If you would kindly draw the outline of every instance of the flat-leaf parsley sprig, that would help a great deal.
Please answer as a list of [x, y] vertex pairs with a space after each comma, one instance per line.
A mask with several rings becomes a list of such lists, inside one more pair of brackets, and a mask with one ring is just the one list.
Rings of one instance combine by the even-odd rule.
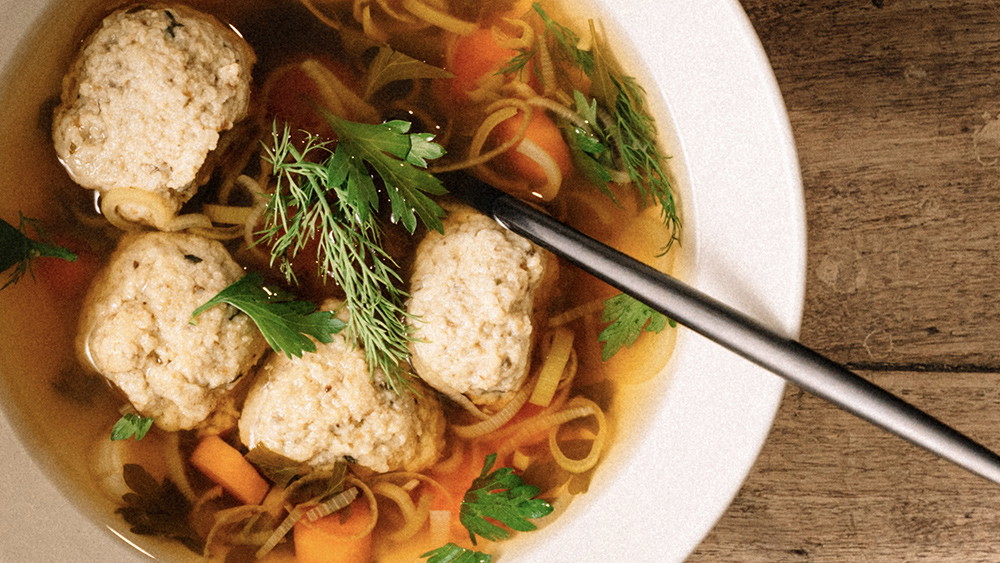
[[532, 531], [538, 527], [528, 519], [536, 519], [550, 514], [554, 509], [549, 502], [534, 497], [540, 493], [539, 487], [526, 484], [514, 471], [512, 467], [502, 467], [492, 471], [498, 455], [494, 453], [486, 457], [480, 476], [475, 479], [463, 498], [460, 509], [460, 521], [469, 532], [472, 543], [476, 545], [476, 535], [494, 541], [508, 538], [510, 533], [493, 522], [498, 522], [516, 531]]
[[192, 313], [192, 324], [197, 316], [210, 308], [220, 304], [228, 304], [248, 315], [255, 323], [272, 349], [288, 356], [300, 357], [304, 351], [316, 352], [316, 345], [307, 335], [325, 343], [332, 342], [332, 334], [342, 331], [346, 324], [329, 311], [317, 311], [314, 303], [294, 300], [292, 294], [277, 288], [271, 288], [264, 285], [263, 277], [257, 273], [250, 273], [224, 289]]
[[449, 543], [432, 551], [424, 553], [420, 557], [427, 558], [426, 563], [492, 563], [492, 555], [461, 547], [454, 543]]
[[604, 323], [609, 323], [598, 336], [598, 341], [604, 343], [602, 351], [602, 360], [606, 361], [619, 351], [623, 347], [631, 346], [643, 332], [649, 332], [658, 333], [668, 326], [677, 326], [674, 321], [631, 296], [626, 294], [618, 294], [605, 301], [601, 319]]
[[430, 196], [446, 193], [440, 181], [423, 169], [429, 161], [445, 154], [429, 134], [409, 133], [410, 124], [400, 120], [377, 125], [350, 122], [329, 114], [324, 114], [337, 136], [337, 142], [325, 142], [307, 132], [306, 144], [300, 150], [291, 143], [289, 128], [274, 126], [272, 147], [266, 148], [266, 157], [273, 169], [275, 181], [265, 209], [260, 241], [270, 247], [272, 265], [277, 263], [290, 282], [295, 278], [290, 261], [315, 240], [318, 275], [329, 278], [343, 290], [350, 315], [346, 334], [363, 348], [370, 370], [380, 369], [387, 375], [386, 384], [398, 391], [407, 384], [407, 371], [401, 366], [409, 356], [410, 333], [404, 305], [407, 296], [396, 263], [382, 246], [382, 228], [376, 217], [380, 202], [380, 190], [371, 176], [373, 172], [381, 178], [382, 189], [390, 201], [392, 217], [411, 233], [416, 230], [418, 218], [428, 228], [441, 231], [444, 211]]

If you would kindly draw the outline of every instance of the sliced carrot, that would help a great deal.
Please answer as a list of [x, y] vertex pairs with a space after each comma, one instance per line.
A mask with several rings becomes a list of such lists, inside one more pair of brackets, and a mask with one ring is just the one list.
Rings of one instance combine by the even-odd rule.
[[244, 503], [250, 505], [261, 504], [270, 487], [268, 483], [244, 457], [239, 451], [217, 436], [204, 437], [193, 450], [190, 462], [209, 478], [220, 485], [228, 492]]
[[369, 526], [372, 516], [367, 501], [354, 502], [343, 510], [313, 521], [303, 519], [295, 524], [293, 532], [295, 555], [297, 563], [368, 563], [372, 558], [372, 536], [371, 532], [358, 536]]
[[[558, 127], [542, 110], [535, 109], [524, 133], [524, 139], [532, 142], [553, 159], [561, 174], [565, 177], [571, 170], [571, 158], [568, 147]], [[534, 185], [546, 183], [546, 175], [542, 167], [533, 159], [519, 152], [520, 143], [503, 155], [513, 172]], [[494, 139], [497, 145], [515, 137], [519, 132], [524, 120], [524, 113], [520, 113], [500, 123], [494, 131]]]
[[470, 35], [462, 36], [457, 39], [448, 62], [449, 70], [456, 75], [451, 81], [451, 93], [455, 100], [460, 102], [469, 100], [469, 93], [480, 87], [479, 81], [489, 75], [495, 74], [499, 71], [519, 53], [515, 50], [498, 45], [490, 28], [482, 28]]

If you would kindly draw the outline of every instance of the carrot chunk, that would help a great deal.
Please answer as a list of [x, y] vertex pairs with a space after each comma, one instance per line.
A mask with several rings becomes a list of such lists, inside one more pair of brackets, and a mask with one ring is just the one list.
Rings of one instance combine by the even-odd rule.
[[[527, 126], [523, 140], [511, 150], [504, 153], [504, 157], [514, 173], [535, 185], [546, 182], [547, 177], [543, 168], [532, 158], [517, 150], [526, 140], [533, 143], [553, 160], [560, 173], [565, 177], [572, 170], [571, 159], [568, 147], [557, 125], [542, 110], [534, 110]], [[519, 113], [500, 123], [494, 131], [494, 138], [498, 145], [517, 136], [524, 120], [524, 113]]]
[[207, 436], [198, 443], [191, 455], [191, 463], [210, 479], [218, 484], [242, 502], [249, 505], [260, 504], [270, 488], [267, 482], [243, 456], [240, 452], [217, 436]]
[[479, 88], [482, 79], [498, 72], [512, 59], [519, 54], [515, 50], [497, 45], [491, 28], [482, 28], [470, 35], [461, 37], [456, 41], [453, 52], [448, 64], [449, 70], [456, 75], [451, 81], [451, 92], [456, 101], [467, 101], [469, 93]]
[[304, 518], [294, 525], [293, 536], [296, 563], [368, 563], [372, 558], [372, 536], [371, 532], [362, 534], [369, 525], [372, 517], [368, 504], [362, 501], [354, 503], [342, 510], [350, 512], [345, 514], [337, 512], [310, 522]]

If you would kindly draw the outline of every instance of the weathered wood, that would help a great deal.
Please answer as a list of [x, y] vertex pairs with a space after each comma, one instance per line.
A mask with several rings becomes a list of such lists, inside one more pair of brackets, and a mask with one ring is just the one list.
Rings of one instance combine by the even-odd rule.
[[[984, 1], [741, 0], [774, 67], [796, 138], [805, 186], [809, 233], [809, 265], [802, 341], [839, 361], [844, 362], [995, 449], [1000, 449], [1000, 158], [1000, 2]], [[794, 389], [789, 389], [763, 453], [733, 505], [690, 559], [696, 561], [999, 561], [1000, 489]]]
[[869, 2], [825, 0], [807, 2], [746, 0], [744, 4], [768, 53], [786, 101], [798, 145], [807, 199], [810, 244], [808, 307], [801, 338], [843, 362], [1000, 368], [1000, 275], [1000, 170], [996, 166], [997, 146], [976, 133], [996, 120], [1000, 107], [1000, 6], [995, 2], [887, 1], [881, 10]]
[[[736, 500], [691, 558], [691, 562], [868, 561], [996, 561], [1000, 556], [996, 530], [1000, 529], [1000, 488], [802, 392], [789, 388], [767, 444]], [[881, 372], [869, 375], [878, 384], [897, 393], [986, 444], [1000, 447], [1000, 375]]]

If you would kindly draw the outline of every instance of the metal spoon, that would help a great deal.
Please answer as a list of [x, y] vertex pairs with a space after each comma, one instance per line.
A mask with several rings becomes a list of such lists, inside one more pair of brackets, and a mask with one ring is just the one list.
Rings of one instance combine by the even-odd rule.
[[578, 231], [517, 199], [467, 175], [454, 174], [442, 176], [451, 193], [508, 229], [530, 240], [687, 327], [811, 393], [861, 418], [995, 483], [1000, 484], [1000, 456], [928, 414], [796, 341], [779, 335], [741, 312]]

